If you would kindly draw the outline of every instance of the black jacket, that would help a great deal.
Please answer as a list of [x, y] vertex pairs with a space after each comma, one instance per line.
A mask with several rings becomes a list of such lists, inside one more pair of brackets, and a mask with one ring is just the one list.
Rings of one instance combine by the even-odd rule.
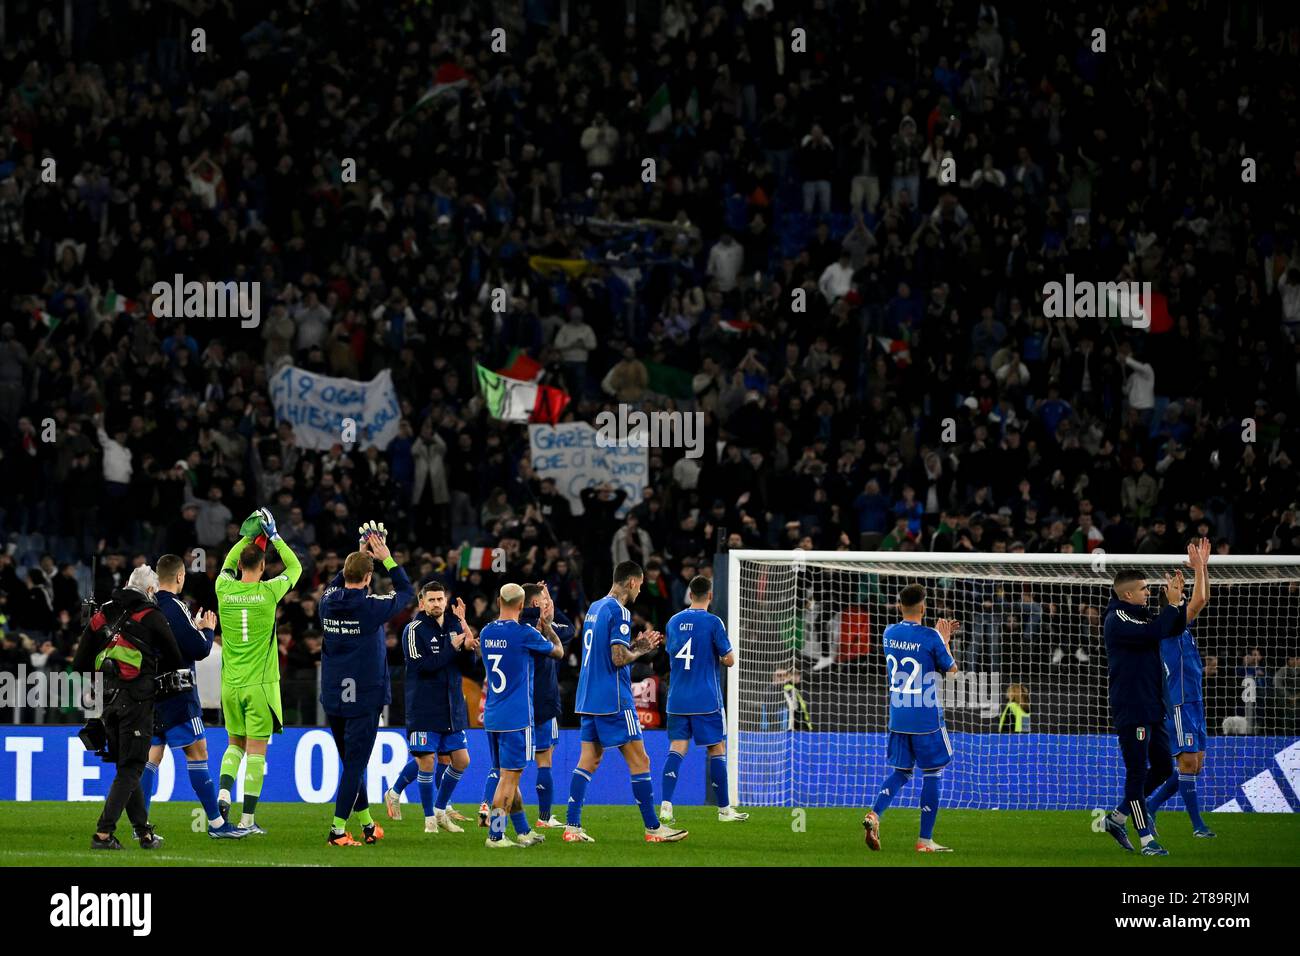
[[1113, 724], [1116, 730], [1159, 723], [1164, 720], [1163, 683], [1160, 649], [1162, 639], [1180, 633], [1186, 628], [1186, 605], [1166, 607], [1153, 619], [1146, 607], [1125, 602], [1113, 597], [1107, 608], [1103, 626], [1109, 676], [1109, 698]]
[[80, 673], [95, 671], [95, 658], [107, 645], [114, 627], [119, 624], [125, 637], [141, 651], [140, 675], [133, 681], [121, 681], [109, 676], [105, 681], [106, 687], [127, 689], [131, 697], [138, 700], [150, 699], [155, 695], [154, 678], [161, 674], [179, 669], [184, 665], [177, 643], [165, 616], [156, 603], [141, 592], [130, 588], [119, 588], [114, 591], [111, 599], [95, 613], [82, 633], [73, 663], [73, 670]]
[[405, 722], [408, 733], [419, 731], [453, 733], [470, 727], [461, 674], [473, 668], [474, 651], [455, 650], [451, 638], [464, 630], [449, 609], [444, 611], [442, 625], [424, 611], [418, 611], [404, 629], [401, 642], [406, 668], [405, 691]]

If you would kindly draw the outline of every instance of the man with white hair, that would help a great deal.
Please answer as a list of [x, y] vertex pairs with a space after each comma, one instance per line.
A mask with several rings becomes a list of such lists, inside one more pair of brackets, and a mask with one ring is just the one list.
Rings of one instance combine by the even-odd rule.
[[145, 796], [139, 785], [147, 761], [153, 734], [157, 676], [181, 669], [182, 657], [167, 620], [155, 601], [160, 579], [147, 564], [134, 569], [125, 586], [114, 591], [110, 601], [97, 610], [81, 635], [73, 662], [74, 673], [101, 671], [104, 675], [104, 708], [101, 720], [110, 757], [118, 769], [107, 796], [91, 844], [91, 849], [120, 850], [124, 848], [113, 832], [124, 808], [143, 849], [159, 849], [163, 841], [148, 821]]

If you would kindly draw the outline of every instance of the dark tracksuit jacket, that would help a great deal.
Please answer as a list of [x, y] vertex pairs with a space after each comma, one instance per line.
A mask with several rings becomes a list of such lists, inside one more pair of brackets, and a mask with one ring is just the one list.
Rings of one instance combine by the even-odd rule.
[[167, 620], [179, 650], [181, 659], [180, 668], [190, 670], [195, 686], [190, 690], [157, 703], [155, 711], [155, 732], [160, 736], [167, 730], [185, 722], [203, 719], [197, 683], [196, 662], [208, 658], [214, 642], [214, 630], [201, 629], [196, 626], [183, 600], [177, 595], [161, 590], [157, 595], [158, 606]]
[[1161, 643], [1165, 638], [1182, 632], [1186, 626], [1186, 605], [1167, 606], [1153, 618], [1148, 608], [1112, 598], [1107, 608], [1103, 628], [1108, 664], [1110, 705], [1113, 724], [1118, 736], [1125, 769], [1124, 800], [1141, 831], [1147, 825], [1144, 799], [1172, 773], [1172, 760], [1164, 722], [1163, 678], [1160, 651]]
[[1160, 651], [1162, 639], [1182, 633], [1186, 626], [1186, 606], [1168, 606], [1153, 618], [1148, 609], [1112, 598], [1107, 608], [1104, 623], [1104, 634], [1108, 663], [1110, 704], [1113, 726], [1120, 732], [1132, 727], [1164, 724], [1163, 679]]
[[453, 636], [463, 631], [459, 621], [448, 609], [443, 616], [443, 626], [439, 626], [437, 620], [424, 612], [417, 612], [405, 628], [402, 638], [402, 646], [406, 669], [405, 693], [406, 707], [406, 728], [408, 732], [453, 733], [469, 727], [468, 715], [462, 684], [462, 666], [473, 663], [473, 651], [457, 651], [452, 644]]
[[[558, 681], [558, 668], [562, 660], [550, 657], [534, 656], [534, 714], [535, 726], [540, 726], [558, 717], [561, 712], [561, 698]], [[573, 624], [557, 607], [551, 627], [564, 647], [573, 635]], [[528, 607], [521, 612], [520, 622], [539, 629], [540, 608]]]
[[319, 612], [323, 634], [320, 701], [327, 715], [343, 764], [336, 803], [336, 816], [346, 819], [353, 808], [364, 808], [364, 771], [374, 745], [380, 713], [392, 698], [385, 640], [385, 624], [412, 601], [415, 592], [405, 571], [390, 558], [385, 564], [392, 576], [395, 591], [386, 595], [376, 595], [363, 588], [345, 588], [342, 571], [335, 575], [321, 598]]

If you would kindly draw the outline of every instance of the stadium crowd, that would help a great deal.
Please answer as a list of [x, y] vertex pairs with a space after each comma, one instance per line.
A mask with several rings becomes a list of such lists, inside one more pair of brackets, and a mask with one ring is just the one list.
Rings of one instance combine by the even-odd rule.
[[[604, 0], [466, 4], [461, 14], [415, 0], [313, 5], [297, 0], [130, 0], [107, 15], [96, 2], [75, 3], [72, 34], [41, 4], [12, 9], [0, 58], [0, 441], [3, 454], [0, 668], [66, 666], [87, 593], [103, 600], [134, 566], [167, 551], [206, 562], [186, 586], [195, 607], [215, 608], [212, 582], [245, 514], [265, 503], [306, 568], [278, 623], [284, 675], [305, 681], [288, 718], [314, 721], [312, 675], [321, 651], [315, 603], [368, 517], [386, 520], [396, 556], [415, 580], [445, 579], [481, 626], [500, 582], [545, 580], [571, 620], [606, 589], [614, 562], [629, 557], [647, 568], [638, 622], [662, 627], [692, 576], [728, 546], [1178, 554], [1191, 534], [1209, 535], [1217, 553], [1300, 554], [1296, 424], [1300, 411], [1300, 153], [1296, 145], [1297, 9], [1201, 0], [1051, 5], [749, 0], [632, 3], [636, 19]], [[530, 468], [526, 427], [493, 420], [477, 395], [475, 364], [503, 368], [522, 349], [571, 400], [561, 420], [589, 420], [616, 403], [705, 413], [706, 455], [654, 448], [641, 500], [606, 485], [583, 493], [583, 511]], [[385, 448], [302, 449], [268, 400], [268, 378], [283, 364], [360, 380], [391, 368], [403, 410], [399, 436]], [[1148, 331], [1112, 319], [1043, 318], [1043, 286], [1069, 274], [1088, 281], [1150, 281], [1160, 304]], [[260, 282], [261, 321], [154, 318], [150, 288], [174, 277]], [[1300, 691], [1294, 635], [1259, 659], [1294, 723]], [[461, 546], [505, 549], [508, 572], [457, 573]], [[1046, 640], [1031, 655], [1070, 668], [1087, 658]], [[637, 680], [667, 673], [663, 656], [637, 665]], [[807, 53], [790, 47], [792, 27], [807, 28]], [[204, 28], [204, 53], [176, 42]], [[1220, 647], [1226, 669], [1250, 648]]]

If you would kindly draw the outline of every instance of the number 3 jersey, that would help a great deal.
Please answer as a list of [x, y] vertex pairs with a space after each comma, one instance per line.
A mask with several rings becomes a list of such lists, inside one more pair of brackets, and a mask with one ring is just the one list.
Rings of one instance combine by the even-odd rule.
[[937, 630], [919, 623], [903, 621], [887, 626], [882, 639], [882, 650], [885, 655], [889, 685], [889, 731], [899, 733], [924, 734], [939, 730], [943, 725], [942, 698], [942, 678], [955, 663]]
[[718, 659], [732, 651], [722, 620], [707, 610], [688, 608], [672, 616], [667, 625], [665, 641], [671, 667], [666, 713], [684, 715], [709, 714], [722, 710], [723, 698], [718, 673]]
[[486, 702], [484, 712], [485, 730], [497, 732], [515, 731], [533, 727], [535, 723], [533, 705], [534, 655], [549, 655], [552, 651], [551, 641], [535, 629], [516, 620], [501, 619], [485, 625], [479, 634], [480, 648], [486, 672], [485, 680]]

